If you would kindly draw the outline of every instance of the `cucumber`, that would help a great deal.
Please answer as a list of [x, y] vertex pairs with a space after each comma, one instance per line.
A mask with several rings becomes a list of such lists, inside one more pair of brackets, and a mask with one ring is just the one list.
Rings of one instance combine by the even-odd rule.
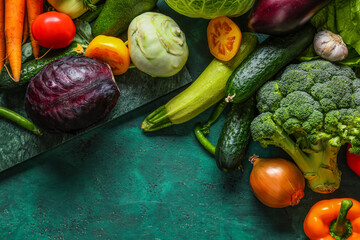
[[176, 124], [181, 124], [195, 117], [225, 97], [225, 87], [228, 79], [232, 73], [241, 63], [255, 48], [258, 43], [258, 40], [256, 35], [252, 33], [243, 32], [242, 41], [238, 52], [232, 60], [225, 62], [215, 59], [214, 59], [194, 82], [190, 86], [173, 98], [166, 104], [160, 107], [148, 116], [146, 118], [141, 126], [144, 131], [153, 131]]
[[306, 49], [312, 42], [315, 34], [315, 30], [311, 25], [307, 25], [300, 30], [294, 33], [284, 36], [269, 36], [264, 42], [259, 45], [257, 49], [250, 54], [244, 61], [233, 73], [229, 78], [226, 85], [226, 90], [227, 100], [231, 102], [238, 103], [244, 101], [256, 92], [265, 82], [271, 78], [280, 70], [287, 65]]
[[254, 97], [250, 97], [249, 99], [242, 103], [233, 103], [229, 112], [225, 123], [223, 127], [215, 149], [215, 155], [216, 163], [219, 169], [226, 172], [239, 168], [244, 157], [245, 157], [250, 140], [250, 126], [252, 121], [255, 116], [255, 104]]
[[97, 18], [94, 23], [92, 29], [92, 33], [94, 37], [99, 35], [118, 36], [127, 29], [131, 21], [137, 16], [144, 12], [152, 10], [155, 6], [158, 0], [107, 0], [102, 10]]
[[10, 67], [8, 63], [2, 69], [0, 72], [0, 90], [3, 91], [16, 90], [21, 88], [28, 84], [31, 79], [46, 65], [53, 61], [66, 56], [83, 54], [84, 52], [83, 48], [79, 44], [74, 43], [64, 50], [60, 51], [55, 51], [51, 55], [44, 57], [40, 59], [34, 59], [30, 61], [26, 62], [22, 64], [20, 82], [14, 82], [6, 69], [10, 70]]

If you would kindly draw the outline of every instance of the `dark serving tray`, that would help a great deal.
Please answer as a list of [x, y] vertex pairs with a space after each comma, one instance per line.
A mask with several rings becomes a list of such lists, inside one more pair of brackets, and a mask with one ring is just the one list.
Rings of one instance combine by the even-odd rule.
[[[120, 96], [117, 104], [108, 117], [97, 125], [76, 134], [54, 134], [44, 133], [44, 135], [39, 137], [9, 121], [1, 118], [0, 125], [0, 172], [26, 160], [80, 135], [94, 128], [105, 124], [110, 121], [131, 111], [162, 96], [187, 84], [193, 80], [185, 67], [179, 73], [172, 77], [168, 78], [154, 78], [136, 69], [130, 69], [126, 74], [116, 77], [116, 81], [120, 91]], [[6, 107], [26, 116], [24, 108], [24, 99], [25, 89], [15, 94], [6, 92], [0, 93], [0, 106]]]

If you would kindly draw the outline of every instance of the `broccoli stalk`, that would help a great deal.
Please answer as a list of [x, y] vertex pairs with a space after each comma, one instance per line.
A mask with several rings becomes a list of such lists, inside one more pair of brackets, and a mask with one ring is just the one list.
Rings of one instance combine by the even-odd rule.
[[[308, 181], [308, 185], [313, 191], [321, 193], [331, 193], [340, 187], [341, 173], [337, 166], [337, 155], [340, 147], [331, 146], [328, 139], [319, 140], [317, 144], [313, 144], [308, 141], [306, 149], [302, 149], [299, 144], [293, 141], [293, 140], [282, 127], [275, 123], [272, 119], [272, 114], [268, 112], [259, 115], [251, 124], [251, 129], [254, 141], [259, 141], [262, 146], [266, 147], [269, 145], [273, 145], [281, 148], [291, 157], [302, 172], [303, 172], [304, 176]], [[303, 142], [302, 145], [306, 145]]]
[[316, 145], [312, 145], [312, 151], [307, 150], [305, 153], [283, 130], [281, 139], [277, 138], [273, 145], [280, 147], [291, 157], [303, 173], [305, 178], [308, 180], [308, 185], [313, 191], [321, 193], [330, 193], [334, 191], [339, 188], [340, 184], [341, 177], [341, 173], [337, 166], [337, 155], [340, 148], [331, 146], [326, 141], [322, 141]]

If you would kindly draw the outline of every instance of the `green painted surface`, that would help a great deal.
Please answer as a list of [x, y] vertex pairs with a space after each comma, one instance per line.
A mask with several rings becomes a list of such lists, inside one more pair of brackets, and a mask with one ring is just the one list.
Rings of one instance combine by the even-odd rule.
[[[272, 209], [263, 205], [253, 196], [248, 181], [251, 165], [245, 160], [245, 173], [225, 174], [217, 169], [214, 159], [200, 147], [191, 130], [196, 122], [206, 120], [210, 111], [187, 123], [149, 134], [143, 133], [140, 127], [144, 117], [171, 97], [170, 95], [135, 111], [108, 124], [67, 143], [51, 151], [23, 163], [0, 174], [0, 239], [270, 239], [306, 239], [302, 230], [302, 223], [306, 213], [314, 203], [321, 199], [340, 197], [351, 197], [360, 200], [360, 178], [350, 171], [344, 162], [345, 158], [343, 149], [339, 157], [340, 168], [343, 172], [342, 187], [334, 193], [327, 195], [316, 194], [306, 188], [305, 196], [298, 206], [281, 209]], [[263, 149], [253, 142], [248, 154], [256, 153], [262, 157], [273, 156], [286, 156], [282, 152], [272, 149]], [[224, 120], [224, 115], [210, 132], [212, 142], [216, 140]]]
[[[134, 239], [230, 239], [253, 240], [306, 239], [302, 229], [302, 223], [309, 208], [319, 200], [340, 197], [350, 197], [360, 200], [360, 178], [349, 170], [345, 162], [345, 148], [341, 150], [339, 157], [339, 168], [343, 171], [341, 188], [332, 194], [327, 195], [317, 194], [306, 188], [304, 197], [298, 206], [279, 209], [274, 209], [263, 206], [254, 196], [249, 186], [250, 162], [244, 161], [244, 172], [226, 174], [217, 169], [214, 159], [198, 143], [193, 134], [194, 123], [207, 121], [211, 108], [190, 122], [150, 133], [144, 133], [140, 128], [142, 120], [154, 110], [166, 102], [179, 91], [170, 94], [65, 143], [51, 150], [0, 173], [0, 239]], [[202, 54], [207, 46], [198, 39], [197, 33], [204, 30], [198, 29], [198, 32], [187, 32], [191, 39], [189, 45], [194, 49], [190, 54], [188, 68], [193, 78], [198, 75], [212, 57], [203, 55], [200, 63], [197, 53]], [[255, 153], [261, 157], [288, 157], [283, 152], [275, 148], [262, 149], [258, 144], [252, 142], [247, 157]], [[224, 114], [211, 130], [210, 139], [215, 144], [225, 119]], [[189, 30], [207, 25], [205, 20], [200, 20], [192, 25], [188, 25]], [[189, 23], [189, 19], [183, 18], [184, 23]]]

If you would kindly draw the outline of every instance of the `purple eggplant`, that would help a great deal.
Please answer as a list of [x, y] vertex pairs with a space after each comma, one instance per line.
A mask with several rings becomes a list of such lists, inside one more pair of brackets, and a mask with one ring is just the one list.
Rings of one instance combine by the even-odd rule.
[[297, 29], [303, 25], [310, 20], [315, 13], [325, 6], [331, 1], [328, 0], [257, 0], [249, 16], [248, 25], [251, 30], [255, 32], [267, 34], [272, 35], [279, 35], [286, 34], [293, 31]]

